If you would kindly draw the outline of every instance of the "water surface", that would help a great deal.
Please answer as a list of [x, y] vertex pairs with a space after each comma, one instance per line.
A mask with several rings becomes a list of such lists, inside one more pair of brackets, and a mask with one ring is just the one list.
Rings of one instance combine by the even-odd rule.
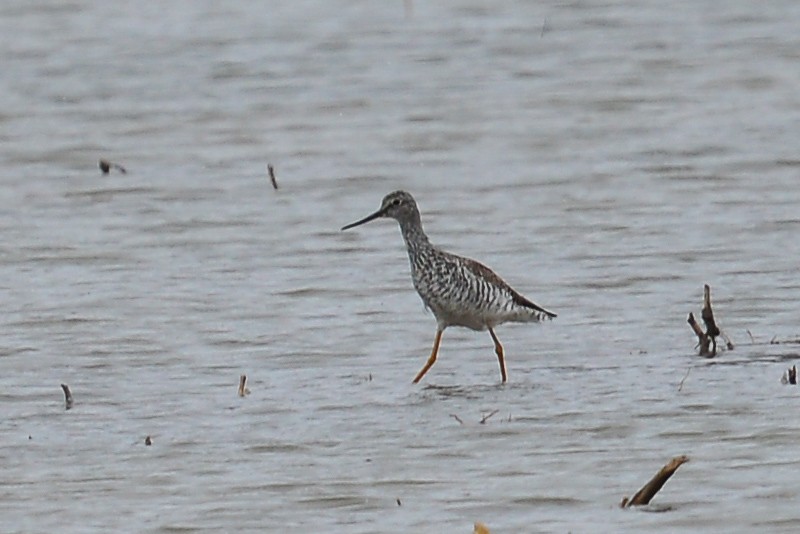
[[[248, 2], [93, 3], [6, 1], [0, 9], [0, 162], [3, 172], [0, 190], [0, 294], [4, 307], [0, 355], [0, 513], [4, 532], [220, 532], [469, 532], [477, 519], [496, 532], [792, 531], [798, 520], [796, 388], [781, 385], [780, 375], [800, 358], [800, 345], [767, 343], [796, 338], [800, 215], [796, 137], [800, 7], [793, 2], [716, 4], [691, 2], [443, 3], [298, 2], [257, 7]], [[419, 386], [410, 384], [429, 352], [436, 326], [412, 288], [397, 225], [383, 220], [342, 234], [338, 228], [375, 210], [384, 194], [401, 187], [415, 194], [433, 242], [486, 263], [528, 297], [560, 315], [550, 324], [500, 326], [511, 382], [502, 387], [489, 334], [449, 328], [438, 361]], [[738, 346], [712, 360], [697, 358], [685, 317], [700, 310], [703, 283], [711, 284], [718, 320]], [[674, 455], [691, 457], [655, 500], [668, 512], [650, 513], [616, 508]], [[99, 174], [100, 157], [124, 164], [129, 173]], [[65, 412], [60, 383], [71, 385], [76, 406]], [[236, 396], [238, 375], [248, 374], [249, 397]], [[281, 189], [272, 191], [265, 170], [273, 163]]]

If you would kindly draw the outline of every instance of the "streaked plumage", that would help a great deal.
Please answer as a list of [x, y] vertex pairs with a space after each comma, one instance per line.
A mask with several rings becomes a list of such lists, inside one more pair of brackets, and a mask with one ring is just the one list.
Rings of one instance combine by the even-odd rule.
[[393, 218], [398, 221], [408, 252], [413, 283], [423, 302], [433, 313], [437, 320], [438, 327], [433, 350], [426, 364], [414, 379], [414, 383], [418, 382], [435, 362], [443, 331], [449, 326], [459, 326], [477, 330], [488, 329], [493, 340], [500, 365], [502, 381], [506, 383], [507, 377], [503, 349], [493, 330], [496, 326], [506, 322], [533, 322], [555, 317], [554, 313], [545, 310], [519, 294], [490, 269], [477, 261], [446, 252], [431, 244], [423, 229], [415, 199], [406, 191], [396, 191], [384, 197], [380, 210], [341, 229], [345, 230], [381, 217]]

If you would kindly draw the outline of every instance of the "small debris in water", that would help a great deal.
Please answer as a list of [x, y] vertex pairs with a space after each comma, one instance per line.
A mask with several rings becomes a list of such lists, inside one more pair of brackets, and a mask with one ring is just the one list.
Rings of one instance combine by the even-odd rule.
[[118, 170], [120, 173], [125, 174], [127, 173], [127, 170], [122, 166], [104, 159], [99, 159], [99, 167], [103, 175], [109, 174], [111, 169]]
[[398, 497], [396, 500], [397, 506], [402, 506], [401, 500]]
[[269, 163], [267, 167], [268, 171], [269, 177], [274, 190], [278, 190], [278, 186], [275, 175], [273, 166]]
[[246, 386], [247, 376], [243, 374], [243, 375], [240, 376], [240, 380], [239, 385], [238, 394], [240, 397], [244, 397], [250, 393], [250, 391]]
[[499, 410], [495, 410], [486, 415], [480, 420], [480, 424], [485, 424], [487, 420], [499, 412]]
[[691, 370], [691, 367], [689, 367], [686, 372], [684, 376], [681, 381], [680, 381], [678, 390], [679, 392], [681, 391], [685, 381], [688, 377]]
[[152, 444], [152, 440], [150, 435], [147, 435], [145, 439], [145, 445], [147, 446], [151, 446]]
[[491, 534], [491, 533], [487, 526], [480, 522], [476, 522], [474, 525], [474, 530], [473, 534]]
[[70, 410], [73, 405], [73, 398], [69, 386], [65, 384], [61, 384], [61, 387], [64, 392], [65, 400], [66, 410]]
[[786, 371], [782, 377], [781, 381], [783, 384], [787, 384], [796, 385], [797, 383], [797, 370], [795, 365], [794, 365]]
[[454, 414], [450, 414], [451, 417], [455, 419], [458, 423], [462, 425], [464, 424], [463, 421], [458, 415]]

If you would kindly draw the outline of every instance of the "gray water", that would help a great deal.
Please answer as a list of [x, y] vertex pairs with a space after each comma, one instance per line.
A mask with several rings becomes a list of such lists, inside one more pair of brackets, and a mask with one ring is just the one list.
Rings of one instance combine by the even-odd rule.
[[[780, 384], [781, 373], [800, 359], [800, 345], [768, 343], [798, 337], [800, 175], [797, 134], [800, 125], [800, 5], [796, 2], [336, 2], [115, 2], [7, 0], [0, 5], [0, 229], [0, 298], [3, 304], [0, 366], [0, 530], [7, 532], [469, 532], [478, 520], [495, 532], [794, 531], [800, 518], [798, 388]], [[436, 323], [414, 292], [397, 224], [384, 220], [343, 233], [338, 228], [375, 210], [384, 194], [401, 187], [415, 194], [433, 242], [486, 263], [526, 296], [560, 315], [545, 325], [502, 325], [510, 382], [502, 386], [488, 333], [447, 329], [438, 361], [419, 386], [410, 382], [429, 354]], [[703, 283], [711, 284], [717, 319], [737, 346], [713, 359], [698, 358], [685, 316], [700, 311]], [[673, 455], [692, 458], [643, 511], [617, 508]], [[129, 173], [99, 174], [100, 157], [122, 164]], [[76, 404], [66, 412], [60, 383], [71, 386]], [[250, 396], [237, 397], [239, 374], [247, 374]], [[266, 164], [274, 164], [280, 190], [270, 188]]]

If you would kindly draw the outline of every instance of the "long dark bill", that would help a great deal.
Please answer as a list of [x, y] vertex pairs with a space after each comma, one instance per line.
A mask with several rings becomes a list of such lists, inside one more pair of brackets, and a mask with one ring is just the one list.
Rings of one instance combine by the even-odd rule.
[[371, 221], [384, 215], [385, 210], [381, 209], [372, 214], [360, 220], [353, 223], [347, 225], [341, 228], [342, 231], [364, 224]]

